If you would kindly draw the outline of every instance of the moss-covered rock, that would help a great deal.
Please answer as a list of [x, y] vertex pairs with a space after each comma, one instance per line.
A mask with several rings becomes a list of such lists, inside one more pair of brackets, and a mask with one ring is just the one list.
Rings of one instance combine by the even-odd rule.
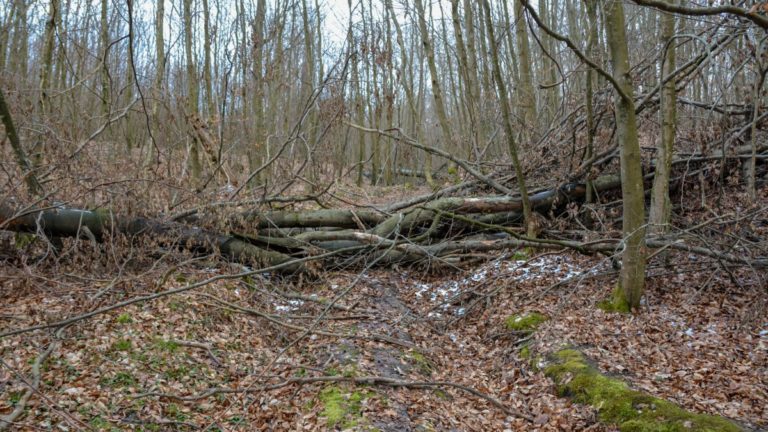
[[506, 328], [512, 331], [526, 331], [533, 332], [543, 323], [549, 319], [547, 316], [537, 312], [531, 312], [533, 313], [518, 315], [512, 315], [505, 320]]
[[630, 388], [623, 381], [603, 375], [596, 368], [589, 364], [585, 357], [577, 350], [567, 349], [558, 352], [550, 359], [551, 364], [544, 368], [545, 374], [555, 381], [559, 395], [573, 398], [576, 402], [591, 405], [599, 411], [600, 420], [606, 423], [617, 425], [621, 431], [636, 432], [680, 432], [689, 431], [722, 432], [741, 431], [740, 427], [724, 418], [710, 415], [691, 413], [669, 402]]

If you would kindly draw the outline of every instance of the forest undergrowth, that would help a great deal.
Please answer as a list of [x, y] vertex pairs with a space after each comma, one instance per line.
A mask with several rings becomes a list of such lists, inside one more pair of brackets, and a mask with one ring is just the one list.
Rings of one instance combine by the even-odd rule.
[[[599, 421], [599, 410], [558, 397], [553, 382], [539, 369], [546, 356], [564, 347], [578, 347], [602, 372], [629, 382], [632, 387], [673, 402], [690, 411], [724, 416], [753, 431], [768, 427], [768, 300], [762, 271], [672, 250], [650, 260], [643, 310], [634, 315], [607, 313], [598, 306], [614, 289], [617, 272], [610, 257], [561, 250], [541, 251], [520, 249], [478, 254], [464, 267], [431, 262], [390, 267], [324, 268], [312, 276], [290, 277], [258, 273], [242, 276], [245, 267], [210, 256], [196, 256], [150, 241], [134, 242], [118, 237], [97, 245], [84, 239], [65, 239], [56, 253], [45, 240], [4, 232], [0, 271], [0, 355], [0, 415], [22, 410], [10, 428], [17, 430], [334, 430], [614, 430]], [[714, 210], [744, 202], [737, 187], [710, 191], [705, 205], [677, 211], [672, 223], [679, 228], [694, 227], [712, 218]], [[766, 236], [766, 223], [758, 217], [745, 226], [736, 222], [710, 225], [704, 232], [719, 244], [732, 235]], [[404, 187], [367, 189], [368, 198], [350, 186], [336, 186], [333, 194], [379, 201], [417, 193]], [[542, 318], [535, 330], [514, 325], [534, 313]], [[605, 219], [599, 235], [609, 237], [617, 222]], [[679, 202], [695, 202], [700, 192], [693, 187]], [[567, 213], [551, 224], [574, 224]], [[768, 191], [764, 185], [760, 192], [765, 203]], [[164, 294], [183, 287], [192, 287], [171, 295]]]

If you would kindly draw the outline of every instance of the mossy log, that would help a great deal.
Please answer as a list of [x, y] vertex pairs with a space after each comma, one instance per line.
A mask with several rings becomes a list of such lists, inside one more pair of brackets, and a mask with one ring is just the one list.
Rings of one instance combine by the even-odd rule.
[[735, 432], [744, 430], [738, 425], [723, 417], [689, 412], [670, 402], [630, 388], [625, 382], [602, 374], [590, 364], [582, 353], [573, 349], [565, 349], [556, 353], [549, 359], [551, 363], [544, 367], [545, 374], [554, 380], [559, 395], [572, 398], [576, 402], [594, 406], [598, 411], [600, 420], [605, 423], [619, 426], [620, 431], [643, 432], [657, 431], [674, 432], [701, 431], [716, 432]]

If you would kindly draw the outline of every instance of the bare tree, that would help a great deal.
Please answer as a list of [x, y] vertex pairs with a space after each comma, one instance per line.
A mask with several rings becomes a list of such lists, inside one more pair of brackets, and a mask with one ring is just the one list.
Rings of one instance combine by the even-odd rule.
[[501, 69], [490, 7], [488, 0], [483, 0], [483, 12], [485, 16], [486, 26], [488, 32], [491, 60], [493, 67], [495, 81], [498, 91], [497, 93], [502, 113], [505, 133], [509, 151], [517, 179], [517, 183], [521, 196], [524, 221], [526, 232], [529, 237], [536, 237], [535, 226], [532, 219], [532, 214], [531, 207], [525, 182], [525, 174], [519, 159], [517, 145], [515, 141], [507, 91]]
[[622, 226], [623, 242], [622, 265], [619, 282], [618, 296], [616, 308], [627, 310], [639, 310], [645, 282], [645, 247], [644, 243], [645, 227], [643, 178], [641, 167], [641, 159], [629, 61], [629, 55], [626, 36], [626, 24], [622, 2], [614, 1], [606, 4], [606, 30], [613, 71], [613, 77], [618, 86], [614, 96], [616, 112], [617, 139], [620, 144], [620, 161], [622, 184], [623, 222]]
[[5, 129], [5, 133], [11, 144], [16, 161], [24, 176], [24, 180], [27, 186], [29, 193], [33, 195], [38, 195], [42, 193], [42, 188], [24, 151], [13, 121], [9, 108], [5, 100], [4, 92], [0, 88], [0, 119]]
[[663, 233], [668, 230], [671, 209], [669, 190], [670, 173], [673, 155], [677, 116], [676, 109], [677, 102], [676, 93], [676, 80], [673, 75], [676, 68], [676, 60], [674, 39], [676, 17], [672, 14], [664, 13], [662, 17], [660, 41], [664, 51], [661, 59], [659, 83], [663, 86], [660, 94], [661, 100], [659, 114], [662, 127], [660, 139], [657, 144], [655, 171], [651, 203], [649, 213], [649, 233]]

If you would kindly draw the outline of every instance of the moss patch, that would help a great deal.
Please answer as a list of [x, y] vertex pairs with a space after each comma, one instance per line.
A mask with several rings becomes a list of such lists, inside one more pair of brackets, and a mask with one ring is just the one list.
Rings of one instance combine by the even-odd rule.
[[329, 428], [338, 427], [342, 429], [346, 429], [358, 426], [363, 419], [361, 412], [362, 406], [362, 402], [369, 397], [369, 394], [358, 391], [350, 392], [346, 392], [337, 386], [328, 386], [321, 391], [319, 395], [319, 399], [323, 405], [323, 410], [321, 415], [326, 418], [327, 424]]
[[532, 332], [536, 330], [540, 325], [548, 320], [547, 316], [537, 312], [532, 312], [532, 313], [520, 315], [512, 315], [505, 320], [506, 328], [512, 331], [527, 331]]
[[591, 366], [580, 352], [572, 349], [558, 351], [551, 360], [554, 363], [544, 369], [545, 374], [554, 380], [559, 395], [573, 398], [577, 402], [590, 405], [598, 409], [601, 422], [618, 425], [620, 431], [639, 432], [670, 432], [699, 431], [720, 432], [741, 431], [737, 425], [721, 417], [691, 413], [669, 402], [629, 388], [623, 381], [603, 375], [595, 368]]
[[123, 313], [116, 318], [116, 322], [119, 324], [129, 324], [133, 322], [131, 315], [127, 313]]
[[604, 300], [598, 303], [598, 308], [610, 313], [630, 313], [631, 311], [629, 305], [624, 297], [623, 293], [620, 287], [618, 285], [613, 291], [610, 298]]
[[523, 359], [530, 359], [532, 354], [530, 348], [527, 344], [523, 345], [519, 352], [520, 357]]
[[100, 383], [105, 386], [116, 388], [127, 387], [135, 387], [138, 382], [136, 378], [131, 374], [127, 372], [117, 372], [114, 376], [110, 377], [105, 377], [101, 379]]
[[179, 349], [179, 345], [176, 341], [162, 339], [157, 337], [154, 342], [155, 347], [159, 350], [164, 351], [171, 352], [175, 352]]
[[112, 344], [111, 349], [113, 351], [119, 351], [126, 352], [131, 351], [132, 348], [132, 344], [131, 340], [127, 339], [121, 339], [116, 341]]
[[406, 360], [411, 364], [417, 368], [421, 373], [428, 376], [433, 372], [434, 366], [432, 362], [425, 356], [421, 353], [414, 350], [410, 350], [405, 356]]

